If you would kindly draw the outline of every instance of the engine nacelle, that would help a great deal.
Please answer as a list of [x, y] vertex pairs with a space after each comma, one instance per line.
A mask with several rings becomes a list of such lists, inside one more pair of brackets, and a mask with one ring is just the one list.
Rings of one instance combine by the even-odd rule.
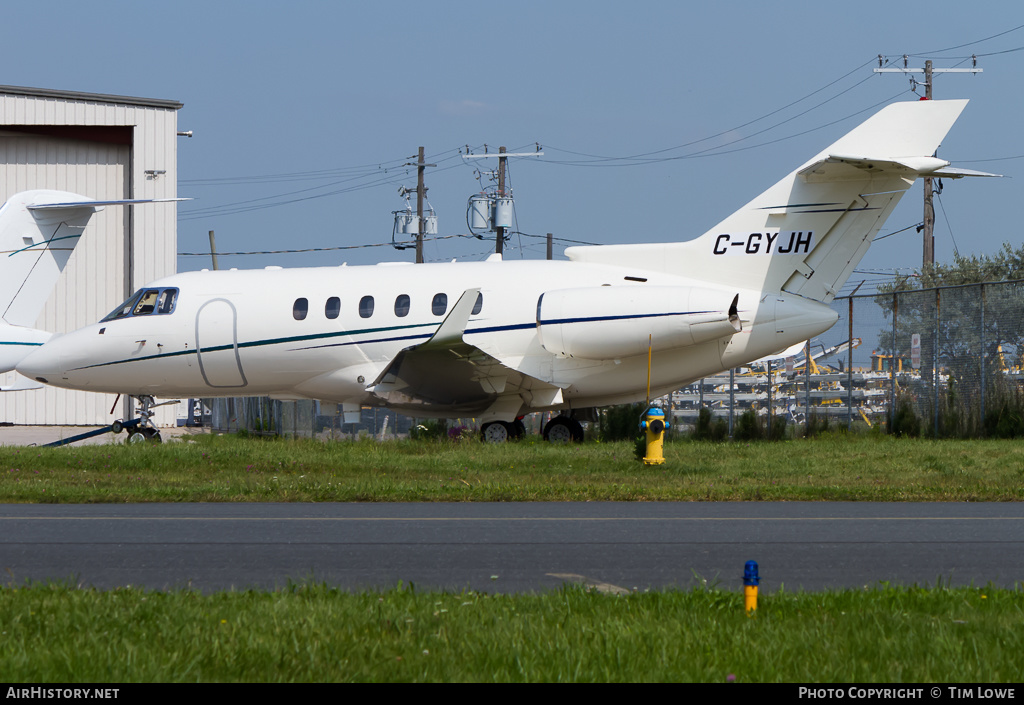
[[725, 292], [689, 287], [645, 286], [624, 285], [556, 290], [543, 293], [538, 301], [537, 320], [540, 341], [545, 350], [557, 355], [596, 360], [616, 359], [647, 353], [649, 341], [654, 352], [698, 344], [729, 336], [741, 330], [737, 308], [738, 294], [731, 297]]

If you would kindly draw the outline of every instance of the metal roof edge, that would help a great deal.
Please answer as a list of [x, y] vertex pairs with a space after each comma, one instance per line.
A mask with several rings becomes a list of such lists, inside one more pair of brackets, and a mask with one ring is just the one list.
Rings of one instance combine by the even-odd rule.
[[14, 86], [0, 85], [0, 95], [17, 95], [30, 97], [51, 98], [107, 103], [125, 104], [129, 105], [177, 110], [182, 108], [184, 104], [178, 101], [82, 92]]

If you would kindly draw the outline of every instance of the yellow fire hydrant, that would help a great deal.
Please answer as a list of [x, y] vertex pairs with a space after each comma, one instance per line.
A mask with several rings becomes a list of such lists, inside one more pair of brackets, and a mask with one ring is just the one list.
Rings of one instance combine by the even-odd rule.
[[645, 432], [646, 440], [646, 449], [643, 461], [645, 465], [656, 465], [665, 463], [663, 452], [664, 435], [667, 425], [664, 412], [658, 407], [650, 407], [645, 413], [645, 417], [639, 426]]

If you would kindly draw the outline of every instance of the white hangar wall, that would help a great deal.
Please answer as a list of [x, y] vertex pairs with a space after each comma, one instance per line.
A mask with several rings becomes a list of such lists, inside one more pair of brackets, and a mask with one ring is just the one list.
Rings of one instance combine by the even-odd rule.
[[[177, 111], [183, 106], [180, 102], [7, 86], [0, 86], [0, 203], [19, 191], [42, 188], [65, 190], [99, 200], [120, 199], [173, 198], [177, 196]], [[176, 272], [176, 207], [174, 203], [131, 206], [108, 206], [93, 216], [35, 327], [65, 333], [98, 320], [147, 282]], [[18, 424], [99, 425], [132, 413], [123, 399], [111, 415], [116, 396], [45, 387], [37, 390], [0, 393], [0, 421]], [[156, 423], [174, 425], [174, 406], [157, 409]], [[13, 383], [14, 373], [0, 376], [5, 384]]]

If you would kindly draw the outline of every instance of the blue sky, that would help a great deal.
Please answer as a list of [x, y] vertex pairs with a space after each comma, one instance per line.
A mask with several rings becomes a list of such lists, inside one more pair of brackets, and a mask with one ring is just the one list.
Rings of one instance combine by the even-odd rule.
[[[441, 236], [465, 235], [466, 199], [481, 187], [458, 148], [531, 151], [538, 142], [546, 155], [510, 161], [519, 232], [507, 245], [506, 257], [543, 258], [545, 232], [566, 240], [600, 243], [685, 240], [697, 236], [889, 101], [916, 99], [905, 76], [872, 74], [877, 53], [894, 60], [906, 52], [915, 67], [932, 57], [937, 68], [971, 65], [964, 57], [977, 52], [984, 74], [938, 76], [934, 95], [972, 100], [938, 154], [959, 165], [1015, 176], [1024, 161], [1021, 128], [1024, 9], [1012, 2], [853, 3], [527, 2], [263, 2], [37, 1], [5, 5], [5, 84], [180, 100], [179, 127], [196, 135], [179, 141], [179, 195], [198, 199], [179, 208], [179, 252], [205, 252], [211, 228], [222, 252], [376, 245], [343, 251], [222, 258], [221, 266], [309, 265], [411, 260], [412, 252], [378, 246], [391, 241], [392, 211], [402, 207], [398, 186], [415, 186], [415, 172], [403, 166], [422, 144], [435, 168], [428, 170], [429, 200], [439, 215]], [[962, 254], [996, 252], [1005, 240], [1019, 246], [1019, 179], [948, 182], [937, 209], [937, 260], [951, 261], [955, 243]], [[878, 279], [872, 270], [918, 267], [921, 260], [920, 236], [911, 230], [876, 243], [851, 281]], [[493, 242], [451, 237], [426, 244], [427, 260], [480, 259], [493, 249]], [[920, 184], [905, 197], [883, 233], [914, 225], [921, 220]], [[636, 164], [594, 159], [652, 153], [665, 159]], [[208, 258], [179, 256], [179, 270], [208, 267]]]

